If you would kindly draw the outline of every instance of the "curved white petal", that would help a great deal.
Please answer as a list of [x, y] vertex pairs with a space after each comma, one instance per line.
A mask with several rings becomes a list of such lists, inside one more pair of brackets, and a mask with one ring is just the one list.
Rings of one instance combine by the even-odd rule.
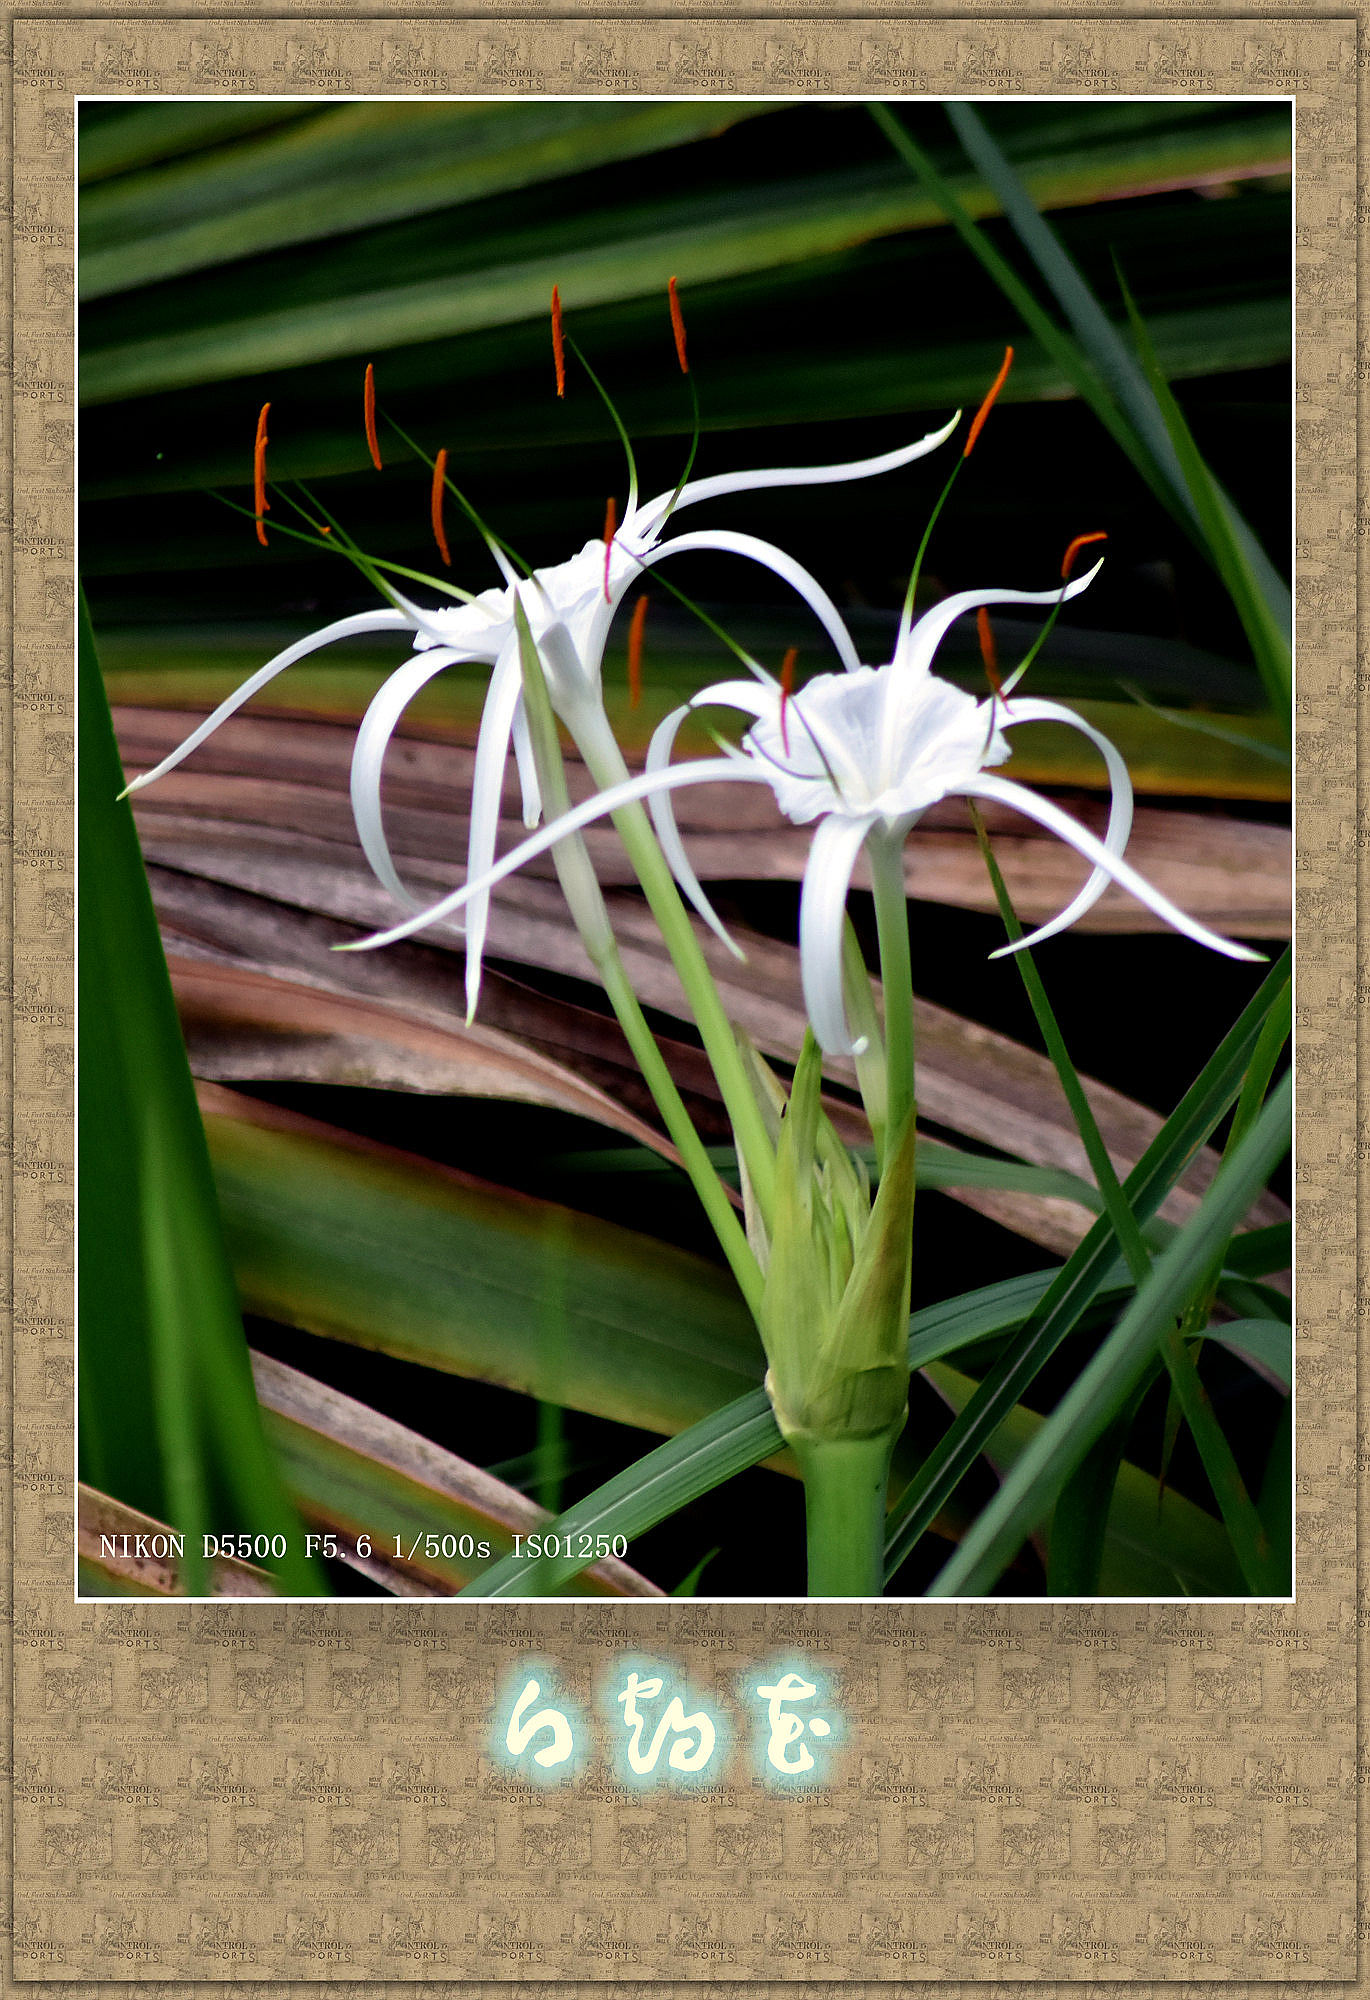
[[[1056, 834], [1173, 927], [1196, 942], [1233, 959], [1261, 962], [1265, 955], [1223, 938], [1190, 918], [1122, 858], [1113, 854], [1091, 833], [1053, 803], [1039, 797], [1014, 782], [984, 774], [973, 783], [960, 788], [966, 795], [981, 797], [1009, 805]], [[1006, 956], [1033, 944], [1053, 925], [989, 954], [994, 958]]]
[[1049, 605], [1070, 601], [1088, 587], [1102, 566], [1103, 558], [1086, 573], [1072, 582], [1045, 592], [1025, 592], [1003, 589], [985, 589], [954, 594], [932, 608], [912, 623], [907, 609], [901, 623], [892, 663], [907, 673], [926, 674], [938, 648], [950, 627], [962, 616], [981, 607], [1012, 604]]
[[459, 657], [450, 649], [435, 648], [410, 658], [388, 678], [371, 701], [356, 735], [350, 769], [350, 796], [355, 825], [364, 854], [381, 884], [398, 900], [412, 908], [419, 907], [417, 900], [407, 889], [395, 869], [383, 826], [382, 783], [384, 761], [393, 734], [410, 702], [425, 685]]
[[542, 815], [541, 791], [524, 704], [520, 698], [513, 720], [513, 744], [522, 793], [524, 825], [531, 828], [538, 824]]
[[477, 897], [487, 897], [496, 884], [568, 835], [631, 802], [648, 797], [659, 788], [671, 788], [695, 782], [758, 781], [758, 775], [749, 764], [722, 758], [693, 761], [662, 772], [645, 773], [617, 784], [577, 806], [502, 857], [480, 880], [472, 881], [416, 915], [386, 931], [335, 949], [343, 951], [368, 950], [392, 943], [453, 915]]
[[[688, 482], [682, 489], [673, 510], [704, 500], [750, 490], [854, 481], [896, 470], [930, 453], [947, 440], [961, 418], [959, 409], [946, 425], [910, 445], [868, 459], [840, 464], [793, 468], [761, 469], [711, 476]], [[655, 516], [669, 506], [673, 495], [669, 491], [643, 506], [640, 518], [643, 523], [652, 523]]]
[[[1123, 856], [1131, 830], [1133, 814], [1133, 794], [1128, 768], [1113, 742], [1069, 708], [1047, 700], [1025, 699], [999, 705], [1000, 727], [1004, 730], [1020, 722], [1054, 721], [1069, 725], [1090, 740], [1103, 753], [1111, 785], [1109, 818], [1103, 845], [1113, 857]], [[1103, 867], [1096, 867], [1078, 894], [1056, 917], [1033, 934], [1034, 943], [1067, 929], [1097, 901], [1111, 878]]]
[[848, 671], [854, 671], [861, 665], [858, 652], [831, 598], [811, 574], [779, 548], [758, 538], [726, 530], [709, 530], [672, 536], [645, 552], [638, 560], [645, 569], [670, 554], [693, 550], [736, 554], [759, 562], [792, 587], [806, 601], [823, 626]]
[[819, 823], [812, 842], [801, 891], [800, 928], [801, 975], [806, 1009], [820, 1046], [830, 1055], [860, 1055], [866, 1047], [866, 1038], [853, 1039], [847, 1026], [843, 993], [843, 938], [847, 896], [856, 860], [876, 820], [875, 816], [854, 818], [832, 813]]
[[502, 648], [491, 675], [479, 729], [471, 793], [467, 880], [478, 885], [471, 895], [467, 925], [465, 980], [468, 1020], [473, 1017], [478, 1000], [485, 938], [488, 930], [490, 891], [479, 886], [494, 862], [503, 782], [516, 710], [522, 697], [522, 676], [518, 635], [514, 633]]
[[[697, 911], [733, 955], [743, 961], [745, 954], [728, 933], [699, 882], [683, 846], [668, 792], [653, 794], [648, 803], [659, 842], [678, 885]], [[653, 772], [668, 769], [677, 732], [687, 716], [697, 707], [713, 704], [734, 706], [756, 715], [767, 698], [751, 683], [735, 682], [715, 684], [669, 714], [655, 730], [647, 750], [646, 771]]]
[[189, 734], [182, 744], [153, 769], [136, 778], [126, 787], [125, 796], [152, 784], [180, 764], [192, 751], [278, 674], [313, 651], [340, 639], [368, 632], [415, 629], [413, 620], [404, 612], [392, 608], [353, 615], [337, 621], [291, 645], [258, 670]]

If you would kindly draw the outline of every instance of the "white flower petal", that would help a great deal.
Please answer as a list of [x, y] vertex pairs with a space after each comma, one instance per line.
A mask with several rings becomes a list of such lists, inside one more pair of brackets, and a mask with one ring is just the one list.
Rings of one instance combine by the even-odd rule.
[[633, 801], [651, 796], [654, 791], [697, 782], [758, 781], [754, 768], [728, 759], [707, 759], [678, 765], [665, 772], [651, 772], [622, 782], [580, 804], [502, 857], [481, 879], [469, 883], [397, 926], [352, 944], [336, 947], [343, 951], [367, 950], [393, 943], [452, 915], [478, 897], [485, 897], [502, 880], [570, 834]]
[[391, 608], [353, 615], [337, 621], [296, 642], [259, 669], [190, 733], [181, 745], [153, 769], [133, 780], [126, 788], [125, 796], [149, 786], [181, 763], [202, 742], [277, 675], [303, 657], [339, 639], [370, 632], [413, 630], [413, 622], [404, 612]]
[[847, 1026], [843, 993], [843, 939], [847, 896], [855, 863], [876, 820], [873, 816], [851, 818], [834, 813], [822, 820], [815, 832], [802, 885], [800, 919], [801, 973], [806, 1009], [820, 1046], [829, 1054], [860, 1055], [866, 1047], [866, 1038], [853, 1039]]
[[[1025, 699], [999, 705], [999, 726], [1002, 730], [1021, 722], [1056, 721], [1076, 729], [1100, 750], [1107, 766], [1111, 788], [1109, 818], [1103, 845], [1115, 858], [1124, 854], [1131, 830], [1133, 813], [1133, 793], [1127, 765], [1111, 740], [1069, 708], [1047, 700]], [[1103, 867], [1096, 867], [1078, 894], [1055, 918], [1032, 934], [1032, 942], [1038, 942], [1068, 928], [1098, 900], [1111, 878]]]
[[391, 675], [370, 702], [357, 733], [350, 769], [350, 796], [355, 825], [365, 855], [381, 884], [397, 899], [412, 908], [420, 906], [397, 874], [384, 832], [382, 802], [383, 765], [390, 741], [410, 702], [425, 685], [459, 657], [452, 650], [435, 648], [412, 657]]
[[[700, 915], [734, 956], [742, 960], [746, 955], [728, 933], [699, 882], [682, 843], [669, 794], [662, 792], [650, 797], [649, 808], [662, 850], [682, 891]], [[768, 697], [751, 683], [716, 683], [668, 715], [654, 732], [647, 751], [646, 770], [650, 772], [668, 769], [676, 735], [685, 718], [696, 708], [708, 705], [729, 705], [756, 714]]]
[[[1011, 806], [1059, 836], [1171, 926], [1198, 943], [1236, 960], [1262, 962], [1264, 955], [1213, 933], [1185, 914], [1123, 859], [1111, 853], [1095, 836], [1051, 802], [1006, 779], [986, 775], [960, 788], [966, 795], [982, 797]], [[1003, 957], [1033, 944], [1045, 932], [1039, 932], [989, 954], [993, 958]]]
[[542, 815], [541, 789], [523, 702], [521, 698], [513, 720], [513, 744], [522, 792], [524, 825], [531, 828], [538, 824]]
[[773, 545], [748, 535], [722, 529], [671, 536], [638, 558], [643, 569], [652, 565], [668, 555], [689, 550], [732, 553], [757, 561], [794, 588], [815, 613], [849, 672], [860, 667], [858, 652], [832, 600], [813, 576], [783, 551]]
[[474, 882], [467, 922], [465, 981], [468, 1020], [473, 1018], [478, 1000], [485, 940], [489, 921], [489, 888], [480, 886], [492, 866], [496, 849], [502, 788], [515, 714], [522, 697], [522, 678], [518, 637], [516, 632], [503, 648], [491, 674], [479, 730], [471, 794], [467, 873], [469, 883]]
[[[855, 481], [896, 470], [935, 450], [950, 437], [961, 417], [959, 409], [945, 426], [910, 445], [868, 459], [833, 465], [755, 470], [711, 476], [686, 483], [675, 503], [675, 509], [709, 499], [751, 490]], [[643, 506], [640, 518], [646, 524], [670, 504], [672, 496], [669, 491]]]
[[907, 673], [926, 674], [938, 648], [949, 629], [960, 617], [979, 608], [1007, 604], [1050, 605], [1070, 601], [1088, 587], [1102, 566], [1102, 558], [1085, 574], [1072, 582], [1044, 592], [1025, 592], [1002, 589], [992, 589], [962, 592], [950, 596], [910, 623], [907, 612], [901, 624], [892, 663]]

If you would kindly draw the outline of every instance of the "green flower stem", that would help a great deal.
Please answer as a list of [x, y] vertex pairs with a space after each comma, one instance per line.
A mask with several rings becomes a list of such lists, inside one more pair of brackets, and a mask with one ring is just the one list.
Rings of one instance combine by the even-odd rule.
[[[763, 1285], [762, 1274], [731, 1199], [693, 1123], [651, 1031], [621, 958], [597, 877], [582, 837], [577, 833], [553, 847], [554, 864], [577, 929], [621, 1027], [750, 1312], [759, 1323]], [[520, 605], [518, 612], [521, 648], [524, 655], [525, 705], [541, 789], [551, 818], [566, 812], [570, 803], [555, 725], [536, 649]]]
[[805, 1491], [809, 1597], [882, 1597], [884, 1585], [883, 1549], [889, 1467], [900, 1426], [878, 1436], [859, 1438], [789, 1438], [802, 1474]]
[[[636, 802], [620, 808], [612, 816], [672, 960], [692, 1010], [721, 1093], [762, 1219], [769, 1231], [772, 1224], [775, 1198], [775, 1155], [733, 1028], [645, 809]], [[605, 789], [630, 775], [602, 709], [576, 719], [575, 738], [595, 782]]]
[[876, 836], [867, 841], [873, 887], [885, 1012], [887, 1092], [885, 1135], [898, 1135], [915, 1105], [915, 1034], [908, 919], [902, 868], [902, 844]]

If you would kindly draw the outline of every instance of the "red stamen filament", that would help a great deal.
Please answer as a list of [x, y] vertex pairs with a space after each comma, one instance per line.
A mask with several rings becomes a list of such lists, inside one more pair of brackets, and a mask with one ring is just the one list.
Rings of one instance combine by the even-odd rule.
[[447, 448], [440, 448], [435, 459], [431, 499], [431, 522], [437, 546], [445, 565], [451, 567], [451, 559], [443, 522], [443, 506], [445, 490], [447, 458]]
[[376, 427], [376, 408], [374, 366], [368, 362], [365, 372], [364, 387], [364, 421], [367, 446], [375, 469], [381, 471], [383, 467]]
[[1097, 531], [1078, 536], [1069, 544], [1062, 562], [1061, 575], [1063, 582], [1068, 580], [1075, 557], [1081, 548], [1094, 543], [1108, 539], [1107, 531]]
[[254, 448], [254, 502], [257, 538], [263, 547], [268, 546], [263, 516], [269, 511], [269, 502], [266, 496], [266, 478], [267, 418], [271, 406], [269, 402], [262, 406], [258, 420]]
[[995, 696], [999, 697], [1002, 692], [1002, 680], [998, 670], [997, 651], [987, 608], [982, 606], [977, 611], [977, 629], [982, 659], [987, 679]]
[[963, 453], [963, 458], [968, 458], [1008, 376], [1014, 357], [1014, 350], [1011, 345], [1006, 348], [1005, 355], [998, 374], [979, 408], [973, 421]]
[[554, 285], [551, 298], [552, 337], [557, 397], [563, 399], [565, 391], [565, 355], [561, 305], [558, 287]]
[[644, 628], [649, 599], [644, 595], [637, 600], [631, 620], [628, 639], [627, 671], [630, 708], [635, 709], [639, 707], [642, 695], [642, 657]]
[[688, 375], [689, 371], [686, 347], [686, 332], [677, 290], [677, 280], [673, 275], [668, 282], [668, 295], [672, 327], [676, 351], [681, 372]]
[[605, 548], [603, 589], [606, 602], [612, 602], [610, 587], [610, 567], [613, 541], [617, 528], [617, 512], [615, 498], [611, 495], [607, 502], [603, 536]]
[[788, 758], [790, 754], [788, 738], [787, 708], [793, 693], [794, 675], [799, 649], [792, 647], [785, 652], [780, 673], [781, 698], [779, 716], [783, 754]]

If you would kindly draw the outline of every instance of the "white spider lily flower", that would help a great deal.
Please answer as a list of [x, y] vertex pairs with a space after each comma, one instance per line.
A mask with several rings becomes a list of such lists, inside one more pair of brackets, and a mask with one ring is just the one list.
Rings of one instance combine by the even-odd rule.
[[[727, 938], [684, 853], [666, 795], [690, 783], [738, 781], [769, 784], [783, 813], [798, 825], [817, 822], [801, 891], [800, 956], [806, 1007], [818, 1040], [828, 1054], [860, 1054], [865, 1045], [848, 1030], [843, 1001], [841, 932], [854, 868], [867, 842], [898, 847], [929, 806], [955, 795], [1006, 803], [1056, 834], [1093, 864], [1091, 876], [1065, 909], [1031, 935], [992, 954], [997, 957], [1034, 945], [1078, 920], [1112, 880], [1186, 937], [1234, 959], [1257, 959], [1259, 954], [1219, 936], [1185, 914], [1122, 857], [1133, 819], [1131, 786], [1123, 759], [1109, 740], [1067, 707], [1039, 699], [979, 700], [931, 673], [935, 649], [957, 618], [984, 605], [1061, 603], [1087, 587], [1100, 565], [1073, 583], [1049, 592], [975, 591], [950, 598], [905, 630], [890, 664], [815, 677], [794, 697], [772, 681], [726, 681], [706, 689], [662, 723], [652, 741], [645, 772], [586, 801], [501, 859], [486, 875], [356, 948], [386, 944], [454, 914], [557, 840], [634, 799], [649, 799], [664, 851], [684, 892], [721, 937]], [[991, 771], [1011, 754], [1005, 731], [1019, 722], [1057, 721], [1082, 733], [1104, 756], [1112, 788], [1108, 826], [1102, 841], [1051, 802]], [[672, 766], [669, 755], [680, 724], [693, 707], [731, 706], [752, 719], [740, 746], [720, 756]]]
[[[394, 607], [336, 621], [285, 649], [220, 704], [177, 749], [127, 787], [133, 793], [166, 775], [275, 676], [308, 654], [349, 635], [371, 632], [410, 631], [415, 651], [380, 687], [361, 722], [351, 761], [351, 804], [363, 850], [377, 878], [400, 902], [418, 907], [395, 867], [382, 822], [382, 774], [388, 746], [412, 699], [447, 666], [471, 663], [491, 668], [477, 742], [470, 812], [468, 879], [476, 882], [490, 871], [496, 850], [501, 792], [511, 746], [518, 763], [526, 825], [541, 817], [541, 801], [522, 710], [522, 684], [514, 606], [517, 591], [544, 662], [551, 705], [575, 738], [602, 715], [601, 668], [610, 626], [629, 585], [664, 556], [695, 551], [738, 555], [761, 563], [798, 593], [814, 612], [846, 668], [860, 665], [852, 640], [831, 598], [805, 569], [781, 549], [753, 536], [720, 528], [663, 535], [670, 517], [682, 508], [743, 491], [863, 480], [907, 466], [944, 444], [959, 420], [959, 411], [947, 424], [908, 445], [868, 459], [832, 465], [749, 470], [700, 478], [639, 503], [634, 479], [623, 520], [565, 562], [538, 569], [522, 580], [494, 539], [488, 543], [505, 581], [462, 603], [428, 609], [389, 585]], [[475, 1012], [488, 919], [488, 896], [472, 896], [467, 917], [467, 1011]]]

